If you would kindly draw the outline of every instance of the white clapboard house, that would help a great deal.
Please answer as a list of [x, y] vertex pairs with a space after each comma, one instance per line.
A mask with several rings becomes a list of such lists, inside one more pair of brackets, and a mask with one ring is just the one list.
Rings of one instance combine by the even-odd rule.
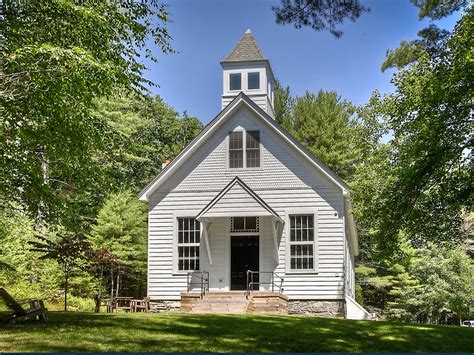
[[247, 31], [232, 51], [221, 63], [223, 74], [222, 110], [178, 156], [165, 167], [140, 193], [139, 198], [149, 204], [148, 227], [148, 297], [165, 309], [179, 304], [184, 311], [235, 311], [240, 309], [224, 303], [239, 297], [246, 297], [234, 302], [242, 304], [240, 311], [271, 312], [277, 310], [281, 313], [305, 313], [364, 318], [369, 316], [354, 300], [354, 257], [358, 252], [358, 240], [351, 210], [350, 193], [348, 185], [276, 122], [273, 111], [275, 79], [270, 63], [261, 52], [251, 32]]

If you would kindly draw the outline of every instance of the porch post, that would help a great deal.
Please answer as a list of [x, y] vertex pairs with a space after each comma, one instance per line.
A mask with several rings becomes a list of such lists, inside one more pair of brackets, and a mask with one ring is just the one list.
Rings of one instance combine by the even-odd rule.
[[276, 221], [278, 220], [272, 219], [272, 230], [275, 254], [275, 260], [277, 264], [279, 263], [278, 246], [278, 229], [279, 231], [278, 224], [280, 222]]
[[211, 265], [213, 265], [212, 257], [210, 248], [209, 237], [210, 225], [212, 224], [208, 221], [204, 220], [202, 221], [203, 227], [203, 238], [205, 242], [207, 254], [208, 256], [210, 266]]

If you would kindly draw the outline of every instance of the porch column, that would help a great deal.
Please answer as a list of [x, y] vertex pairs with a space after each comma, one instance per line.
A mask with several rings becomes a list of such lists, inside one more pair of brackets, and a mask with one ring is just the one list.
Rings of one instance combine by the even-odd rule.
[[278, 235], [281, 233], [282, 229], [283, 223], [279, 220], [272, 218], [271, 225], [272, 223], [272, 228], [273, 240], [275, 255], [275, 260], [277, 264], [279, 263], [278, 246]]
[[199, 222], [201, 222], [203, 227], [202, 234], [202, 239], [204, 240], [208, 257], [210, 266], [211, 265], [213, 265], [212, 257], [211, 252], [209, 239], [209, 235], [211, 224], [211, 222], [207, 219], [203, 219]]

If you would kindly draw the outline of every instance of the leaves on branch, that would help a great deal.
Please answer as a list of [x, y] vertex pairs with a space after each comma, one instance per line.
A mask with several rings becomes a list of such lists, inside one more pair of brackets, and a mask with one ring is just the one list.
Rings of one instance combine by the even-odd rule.
[[276, 15], [276, 22], [279, 24], [293, 24], [295, 28], [310, 27], [314, 30], [319, 31], [328, 30], [337, 38], [341, 37], [343, 33], [337, 26], [343, 24], [345, 20], [354, 21], [360, 17], [363, 12], [369, 11], [367, 7], [361, 5], [359, 0], [281, 0], [281, 6], [271, 6]]

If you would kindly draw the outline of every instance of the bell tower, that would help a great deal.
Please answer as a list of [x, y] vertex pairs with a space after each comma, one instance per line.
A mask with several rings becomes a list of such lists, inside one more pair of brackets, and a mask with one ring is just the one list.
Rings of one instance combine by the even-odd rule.
[[265, 57], [259, 47], [251, 31], [247, 30], [235, 47], [225, 59], [221, 63], [223, 70], [223, 83], [222, 110], [241, 92], [245, 94], [273, 118], [274, 118], [274, 95], [275, 79], [269, 61]]

